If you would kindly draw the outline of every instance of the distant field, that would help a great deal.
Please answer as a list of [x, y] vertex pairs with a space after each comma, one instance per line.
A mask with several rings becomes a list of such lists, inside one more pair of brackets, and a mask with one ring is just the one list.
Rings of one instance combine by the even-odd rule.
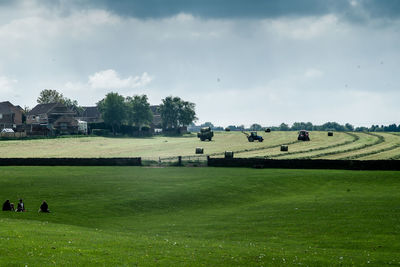
[[[115, 138], [93, 137], [45, 139], [16, 141], [6, 140], [0, 141], [0, 157], [141, 157], [145, 159], [154, 159], [182, 156], [187, 158], [195, 156], [195, 147], [203, 147], [205, 154], [217, 157], [223, 156], [224, 151], [234, 151], [236, 157], [263, 157], [277, 159], [308, 158], [313, 159], [400, 159], [400, 136], [392, 133], [353, 133], [335, 132], [333, 137], [328, 137], [326, 132], [310, 132], [311, 142], [297, 142], [297, 132], [273, 132], [269, 133], [257, 132], [264, 137], [265, 141], [261, 143], [257, 142], [250, 143], [241, 132], [216, 132], [212, 142], [202, 142], [193, 134], [180, 137], [165, 137], [157, 136], [149, 138]], [[289, 145], [289, 152], [281, 152], [279, 147], [284, 144]]]
[[[163, 168], [128, 167], [0, 167], [0, 200], [10, 199], [15, 203], [19, 197], [24, 197], [27, 213], [0, 212], [0, 266], [281, 266], [285, 265], [316, 266], [375, 266], [400, 265], [400, 197], [400, 172], [372, 171], [248, 169], [244, 168]], [[47, 214], [37, 214], [38, 205], [45, 199], [53, 213]]]

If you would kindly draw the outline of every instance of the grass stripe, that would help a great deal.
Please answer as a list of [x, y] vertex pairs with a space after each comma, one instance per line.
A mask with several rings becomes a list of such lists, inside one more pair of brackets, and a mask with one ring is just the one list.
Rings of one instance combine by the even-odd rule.
[[[233, 150], [234, 153], [240, 153], [257, 151], [269, 149], [277, 148], [283, 145], [289, 145], [301, 142], [301, 141], [296, 140], [296, 141], [282, 143], [282, 144], [273, 145], [261, 147], [247, 149], [237, 150]], [[215, 152], [217, 153], [206, 154], [209, 156], [219, 156], [224, 155], [225, 152]], [[185, 159], [199, 157], [205, 157], [203, 156], [195, 156], [192, 155], [188, 156], [182, 156], [182, 159]], [[163, 160], [168, 160], [175, 159], [177, 158], [176, 156], [174, 157], [160, 158]]]
[[313, 159], [331, 155], [333, 155], [345, 153], [353, 151], [356, 151], [364, 149], [368, 147], [374, 146], [384, 142], [385, 140], [383, 136], [378, 135], [371, 133], [364, 132], [364, 134], [374, 136], [378, 138], [379, 139], [370, 144], [365, 144], [359, 147], [350, 148], [345, 150], [341, 150], [323, 153], [315, 155], [309, 156], [310, 157], [305, 157], [303, 158], [309, 159]]
[[360, 138], [360, 137], [352, 133], [344, 132], [346, 134], [354, 138], [352, 139], [338, 144], [322, 147], [314, 148], [305, 150], [290, 152], [283, 154], [281, 153], [273, 155], [268, 156], [265, 158], [276, 158], [290, 155], [294, 155], [299, 154], [306, 153], [328, 149], [342, 146], [353, 143], [359, 140]]
[[[376, 154], [388, 151], [393, 150], [400, 147], [400, 143], [393, 145], [392, 146], [380, 149], [368, 152], [355, 155], [341, 158], [338, 159], [342, 160], [348, 160], [361, 158], [367, 156]], [[390, 133], [393, 135], [398, 136], [400, 135], [396, 134]], [[400, 155], [398, 155], [399, 156], [400, 158]]]

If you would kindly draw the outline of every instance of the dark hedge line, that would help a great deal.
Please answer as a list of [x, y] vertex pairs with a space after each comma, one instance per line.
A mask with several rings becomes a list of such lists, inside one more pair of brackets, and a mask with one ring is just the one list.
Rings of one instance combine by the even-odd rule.
[[142, 165], [140, 156], [137, 158], [0, 158], [0, 166], [140, 166]]
[[400, 161], [394, 160], [367, 160], [363, 161], [359, 160], [317, 160], [302, 159], [280, 160], [269, 159], [251, 158], [235, 158], [231, 159], [219, 158], [208, 158], [208, 166], [217, 167], [239, 167], [262, 168], [276, 168], [299, 169], [333, 169], [356, 170], [400, 170]]

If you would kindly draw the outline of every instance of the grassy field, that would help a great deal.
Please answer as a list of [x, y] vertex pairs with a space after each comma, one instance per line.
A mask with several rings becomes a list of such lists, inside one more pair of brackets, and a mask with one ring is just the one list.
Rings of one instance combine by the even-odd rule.
[[[27, 213], [0, 212], [0, 266], [178, 266], [281, 266], [285, 265], [322, 266], [369, 266], [400, 265], [400, 172], [369, 171], [286, 170], [207, 168], [86, 167], [0, 167], [0, 199], [10, 199], [15, 203], [19, 197], [24, 197]], [[37, 214], [38, 205], [45, 199], [53, 213], [47, 214]]]
[[[94, 137], [66, 138], [8, 141], [0, 141], [0, 157], [141, 157], [145, 159], [155, 160], [159, 158], [164, 158], [182, 156], [186, 158], [195, 156], [195, 147], [204, 147], [204, 154], [222, 158], [224, 151], [234, 151], [237, 157], [264, 157], [276, 159], [308, 158], [317, 159], [400, 159], [400, 136], [392, 133], [385, 133], [335, 132], [333, 137], [328, 137], [326, 132], [317, 132], [310, 132], [311, 142], [297, 141], [297, 132], [273, 132], [269, 133], [259, 132], [265, 139], [263, 143], [256, 142], [250, 143], [241, 132], [216, 132], [212, 142], [202, 142], [193, 134], [180, 137], [169, 137], [157, 136], [149, 138], [114, 138]], [[279, 147], [284, 144], [289, 145], [289, 152], [281, 152]]]

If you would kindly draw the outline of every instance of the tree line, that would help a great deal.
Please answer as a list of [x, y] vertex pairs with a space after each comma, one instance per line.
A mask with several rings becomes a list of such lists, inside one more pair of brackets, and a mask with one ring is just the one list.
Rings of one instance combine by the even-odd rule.
[[[102, 100], [98, 101], [96, 105], [101, 115], [105, 125], [110, 126], [114, 135], [121, 131], [121, 128], [134, 126], [139, 131], [144, 128], [148, 129], [153, 121], [153, 114], [151, 110], [147, 95], [135, 95], [125, 97], [115, 92], [109, 92]], [[157, 111], [160, 115], [161, 119], [161, 126], [163, 130], [170, 132], [179, 132], [179, 128], [187, 126], [197, 120], [194, 103], [182, 99], [179, 97], [169, 96], [162, 99]], [[53, 103], [63, 103], [69, 108], [77, 113], [77, 116], [81, 116], [84, 110], [76, 100], [72, 100], [63, 96], [62, 94], [55, 90], [49, 89], [44, 89], [40, 94], [37, 100], [38, 104]]]
[[224, 128], [220, 126], [215, 126], [210, 122], [205, 122], [198, 127], [210, 127], [215, 131], [228, 129], [232, 131], [260, 131], [265, 130], [268, 128], [275, 131], [297, 131], [301, 130], [316, 131], [355, 131], [359, 132], [363, 131], [378, 132], [400, 132], [400, 125], [392, 124], [387, 126], [381, 125], [373, 125], [370, 127], [355, 127], [349, 123], [343, 125], [339, 123], [335, 122], [328, 122], [321, 125], [314, 125], [310, 122], [295, 122], [290, 127], [287, 123], [282, 123], [278, 126], [263, 126], [257, 123], [253, 123], [250, 127], [246, 127], [243, 125], [230, 125]]

